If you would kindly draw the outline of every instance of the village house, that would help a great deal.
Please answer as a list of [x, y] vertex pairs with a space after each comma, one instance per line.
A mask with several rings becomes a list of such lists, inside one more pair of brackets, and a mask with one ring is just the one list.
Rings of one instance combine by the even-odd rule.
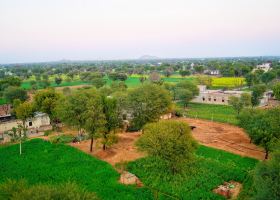
[[271, 63], [264, 63], [260, 65], [257, 65], [253, 70], [254, 73], [256, 70], [263, 70], [265, 72], [269, 72], [267, 71], [271, 70]]
[[[51, 130], [52, 128], [51, 124], [50, 123], [50, 119], [48, 115], [44, 113], [39, 112], [35, 112], [34, 115], [34, 117], [30, 118], [26, 121], [26, 125], [28, 130], [27, 133], [29, 135], [37, 134], [37, 133], [46, 131], [47, 130]], [[7, 118], [7, 116], [11, 116], [10, 112], [9, 114], [5, 113], [4, 116], [2, 111], [0, 118], [0, 136], [6, 143], [10, 139], [8, 135], [4, 134], [5, 132], [10, 131], [15, 127], [15, 128], [24, 123], [20, 120], [11, 118]]]
[[[231, 91], [215, 90], [208, 90], [205, 85], [199, 85], [199, 95], [192, 100], [192, 102], [198, 103], [215, 104], [224, 105], [228, 105], [229, 103], [229, 98], [232, 96], [240, 97], [242, 93], [247, 93], [249, 92], [230, 90]], [[268, 92], [267, 94], [266, 92], [260, 102], [260, 106], [264, 106], [267, 105], [270, 97], [270, 93]]]
[[204, 74], [215, 76], [219, 76], [220, 75], [220, 71], [218, 70], [210, 70], [206, 69], [208, 70], [204, 70]]

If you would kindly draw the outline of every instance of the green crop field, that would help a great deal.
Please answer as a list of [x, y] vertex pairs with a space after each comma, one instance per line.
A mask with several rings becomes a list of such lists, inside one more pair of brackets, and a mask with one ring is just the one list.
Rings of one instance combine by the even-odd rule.
[[185, 115], [188, 117], [195, 118], [199, 118], [203, 119], [212, 120], [214, 121], [228, 123], [236, 125], [238, 122], [237, 118], [236, 117], [236, 112], [231, 106], [221, 105], [204, 104], [196, 103], [189, 103], [186, 112], [185, 110]]
[[131, 172], [136, 174], [148, 187], [155, 188], [162, 192], [159, 199], [165, 199], [163, 193], [188, 200], [197, 200], [202, 199], [215, 200], [224, 199], [223, 197], [213, 193], [212, 190], [223, 183], [225, 181], [229, 181], [234, 180], [243, 183], [243, 189], [238, 199], [246, 199], [251, 195], [252, 177], [249, 175], [251, 170], [255, 167], [257, 161], [250, 158], [246, 158], [223, 151], [203, 146], [200, 146], [196, 153], [198, 158], [198, 160], [192, 165], [193, 167], [192, 172], [189, 174], [187, 169], [185, 178], [181, 178], [171, 175], [160, 175], [160, 173], [155, 166], [155, 162], [153, 158], [149, 157], [137, 160], [129, 164], [129, 168]]
[[117, 181], [119, 177], [118, 173], [108, 164], [67, 145], [61, 144], [55, 144], [39, 139], [34, 139], [23, 143], [23, 155], [19, 155], [19, 145], [0, 146], [0, 167], [1, 171], [0, 176], [0, 182], [4, 182], [7, 178], [14, 179], [25, 179], [31, 184], [43, 183], [56, 184], [70, 181], [75, 183], [89, 191], [95, 192], [100, 199], [121, 199], [119, 200], [134, 199], [153, 199], [150, 188], [155, 188], [163, 192], [181, 197], [184, 199], [224, 199], [211, 191], [225, 181], [235, 180], [243, 183], [242, 197], [249, 195], [251, 186], [251, 177], [247, 174], [253, 169], [257, 162], [256, 160], [250, 158], [246, 158], [223, 151], [203, 146], [200, 146], [196, 153], [198, 159], [193, 166], [193, 171], [191, 175], [186, 174], [185, 178], [179, 178], [175, 176], [167, 177], [165, 173], [160, 176], [158, 171], [153, 166], [153, 158], [148, 157], [131, 162], [128, 167], [131, 172], [136, 174], [147, 187], [137, 188], [134, 186], [125, 186], [118, 183]]
[[118, 183], [119, 174], [108, 164], [67, 145], [59, 144], [53, 144], [39, 139], [36, 139], [23, 143], [23, 154], [19, 156], [19, 145], [14, 145], [6, 146], [0, 149], [0, 182], [4, 182], [7, 178], [16, 179], [25, 178], [30, 184], [43, 183], [56, 184], [69, 181], [77, 183], [81, 187], [94, 192], [102, 199], [120, 200], [137, 199], [151, 199], [151, 193], [146, 189], [139, 189], [133, 186], [125, 186]]

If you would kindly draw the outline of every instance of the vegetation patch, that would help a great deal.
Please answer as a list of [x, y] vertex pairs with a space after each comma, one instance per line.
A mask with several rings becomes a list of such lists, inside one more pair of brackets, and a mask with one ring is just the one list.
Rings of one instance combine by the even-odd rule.
[[40, 183], [47, 184], [59, 184], [69, 182], [74, 182], [80, 187], [85, 189], [90, 192], [94, 192], [101, 199], [123, 200], [132, 199], [151, 199], [151, 193], [146, 189], [138, 189], [134, 186], [125, 186], [119, 183], [118, 184], [119, 175], [110, 165], [106, 163], [69, 146], [62, 144], [58, 144], [54, 145], [49, 142], [39, 139], [35, 139], [24, 143], [23, 142], [24, 152], [21, 156], [18, 153], [18, 145], [13, 145], [1, 148], [0, 149], [0, 156], [1, 160], [0, 165], [1, 170], [0, 177], [0, 182], [4, 182], [8, 178], [17, 180], [23, 178], [32, 185]]
[[245, 79], [246, 78], [240, 77], [223, 77], [219, 78], [215, 77], [213, 78], [212, 79], [212, 86], [215, 88], [224, 88], [222, 87], [229, 88], [234, 88], [242, 86], [246, 84]]
[[217, 194], [213, 193], [213, 189], [227, 181], [233, 180], [242, 183], [244, 187], [240, 195], [240, 199], [245, 199], [250, 192], [252, 185], [252, 179], [249, 175], [249, 173], [256, 165], [257, 161], [253, 159], [239, 156], [224, 151], [202, 146], [200, 146], [196, 152], [197, 159], [191, 168], [187, 167], [183, 175], [173, 175], [169, 173], [162, 173], [158, 163], [160, 162], [154, 157], [148, 157], [137, 160], [128, 164], [128, 169], [133, 173], [148, 187], [159, 190], [160, 199], [169, 199], [165, 194], [184, 199], [190, 199], [194, 200], [199, 199], [223, 199], [225, 198]]
[[220, 105], [205, 104], [193, 103], [189, 103], [186, 112], [185, 110], [185, 114], [187, 117], [204, 119], [211, 120], [219, 122], [228, 123], [236, 125], [238, 124], [238, 121], [236, 117], [236, 112], [233, 108], [232, 106]]

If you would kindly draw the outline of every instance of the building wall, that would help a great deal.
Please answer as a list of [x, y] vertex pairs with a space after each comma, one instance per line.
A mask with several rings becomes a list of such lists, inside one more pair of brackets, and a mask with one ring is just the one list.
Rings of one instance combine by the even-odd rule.
[[[43, 115], [41, 116], [35, 117], [29, 120], [27, 120], [26, 125], [29, 130], [37, 130], [39, 131], [45, 127], [51, 126], [50, 125], [50, 120], [48, 116], [47, 115]], [[0, 125], [0, 133], [11, 130], [14, 127], [18, 127], [18, 125], [22, 125], [22, 121], [20, 120], [10, 120], [12, 121], [2, 122]]]

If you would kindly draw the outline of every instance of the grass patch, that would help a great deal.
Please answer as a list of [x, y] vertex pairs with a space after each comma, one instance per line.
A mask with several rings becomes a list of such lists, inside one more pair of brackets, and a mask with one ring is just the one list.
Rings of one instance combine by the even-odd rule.
[[48, 184], [60, 184], [68, 181], [77, 183], [79, 186], [84, 188], [89, 191], [94, 192], [102, 199], [116, 200], [143, 199], [151, 199], [151, 193], [146, 189], [138, 189], [133, 186], [125, 186], [118, 183], [119, 174], [108, 164], [67, 145], [61, 144], [52, 144], [49, 142], [39, 139], [35, 139], [23, 143], [23, 155], [19, 155], [19, 145], [12, 145], [0, 148], [0, 167], [1, 171], [0, 176], [0, 182], [4, 182], [7, 178], [16, 179], [24, 178], [31, 184], [45, 183]]
[[[190, 199], [195, 200], [202, 199], [215, 200], [224, 199], [223, 197], [213, 193], [212, 190], [225, 181], [234, 180], [243, 183], [244, 187], [241, 196], [244, 198], [248, 197], [247, 194], [249, 194], [252, 187], [251, 177], [249, 176], [250, 172], [255, 166], [258, 161], [250, 158], [246, 158], [223, 151], [203, 146], [200, 146], [196, 153], [197, 157], [197, 161], [193, 165], [192, 173], [189, 173], [187, 169], [186, 170], [184, 179], [182, 178], [166, 174], [163, 174], [157, 170], [155, 159], [150, 157], [140, 159], [130, 163], [128, 166], [131, 172], [136, 174], [148, 187], [155, 188], [165, 193], [184, 199]], [[161, 195], [161, 199], [168, 199]]]
[[[236, 117], [236, 112], [231, 106], [223, 105], [202, 104], [198, 103], [189, 103], [187, 109], [184, 113], [187, 117], [204, 119], [211, 120], [219, 122], [227, 123], [237, 125], [238, 121]], [[178, 105], [182, 106], [181, 104]]]
[[8, 101], [4, 98], [0, 98], [0, 105], [6, 104], [7, 102]]

